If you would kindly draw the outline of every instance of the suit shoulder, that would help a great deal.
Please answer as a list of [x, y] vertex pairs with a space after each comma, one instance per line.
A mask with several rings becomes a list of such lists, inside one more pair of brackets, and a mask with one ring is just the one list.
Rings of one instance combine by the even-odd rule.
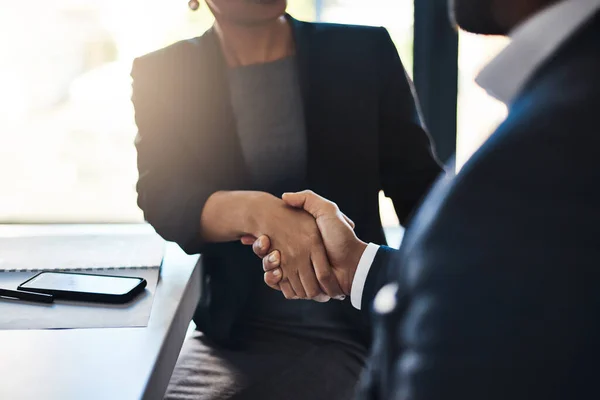
[[207, 32], [204, 35], [197, 37], [179, 41], [167, 46], [136, 58], [133, 62], [133, 70], [132, 75], [136, 73], [143, 73], [146, 71], [153, 73], [161, 72], [166, 74], [177, 69], [173, 66], [181, 65], [183, 61], [193, 54], [201, 51], [207, 40]]
[[321, 22], [317, 23], [308, 23], [312, 28], [314, 34], [322, 37], [331, 36], [344, 36], [355, 40], [368, 41], [373, 41], [380, 40], [389, 35], [386, 28], [374, 26], [367, 26], [346, 24], [334, 23], [326, 23]]
[[597, 72], [600, 67], [600, 61], [589, 58], [577, 58], [558, 65], [527, 88], [512, 108], [514, 118], [509, 118], [508, 122], [513, 121], [516, 128], [523, 127], [523, 121], [530, 121], [541, 129], [531, 129], [528, 133], [542, 135], [547, 138], [553, 134], [557, 137], [564, 137], [564, 132], [568, 131], [569, 135], [565, 138], [573, 139], [580, 135], [588, 136], [586, 141], [597, 141], [600, 136], [591, 134], [597, 120], [597, 110], [600, 105], [600, 79]]
[[328, 33], [341, 33], [363, 35], [380, 35], [387, 30], [384, 27], [378, 26], [358, 25], [326, 22], [316, 22], [312, 23], [306, 23], [312, 25], [314, 30], [319, 32]]
[[380, 59], [382, 52], [395, 48], [388, 32], [385, 28], [381, 27], [352, 25], [332, 23], [307, 23], [306, 31], [309, 32], [310, 41], [312, 46], [319, 49], [324, 52], [331, 52], [340, 57], [340, 60], [364, 60], [365, 64], [370, 65]]
[[167, 58], [171, 58], [175, 55], [179, 54], [182, 50], [187, 44], [188, 40], [182, 40], [162, 48], [155, 50], [136, 58], [136, 62], [142, 64], [150, 64], [159, 62]]

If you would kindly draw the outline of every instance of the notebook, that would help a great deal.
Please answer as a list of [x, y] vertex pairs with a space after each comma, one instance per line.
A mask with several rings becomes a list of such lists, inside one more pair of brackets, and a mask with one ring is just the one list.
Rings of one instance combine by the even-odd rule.
[[25, 236], [0, 238], [0, 273], [5, 272], [70, 271], [96, 271], [122, 269], [159, 269], [163, 258], [165, 246], [164, 240], [154, 233], [146, 234], [102, 234], [47, 236]]

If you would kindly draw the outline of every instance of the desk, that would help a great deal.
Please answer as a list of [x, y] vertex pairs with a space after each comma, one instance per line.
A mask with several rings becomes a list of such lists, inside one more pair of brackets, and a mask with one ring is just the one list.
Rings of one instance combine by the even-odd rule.
[[[176, 244], [168, 243], [167, 249], [149, 323], [147, 328], [21, 331], [0, 331], [0, 400], [109, 400], [162, 399], [176, 362], [189, 324], [200, 296], [200, 275], [197, 256], [187, 256]], [[142, 232], [152, 228], [146, 225], [109, 225], [17, 226], [0, 225], [0, 237], [24, 235], [43, 235], [81, 233], [105, 233]]]

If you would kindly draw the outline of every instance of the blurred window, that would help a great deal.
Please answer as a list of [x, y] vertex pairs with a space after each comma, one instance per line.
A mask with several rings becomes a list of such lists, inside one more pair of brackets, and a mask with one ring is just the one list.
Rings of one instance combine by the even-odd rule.
[[504, 104], [491, 97], [475, 83], [475, 79], [483, 67], [507, 45], [508, 39], [497, 37], [483, 36], [460, 32], [459, 61], [458, 119], [457, 140], [457, 166], [464, 164], [489, 136], [507, 115], [507, 109]]
[[[160, 0], [54, 0], [33, 8], [29, 3], [13, 1], [3, 4], [0, 19], [3, 33], [0, 37], [0, 191], [0, 222], [135, 222], [144, 220], [136, 204], [135, 184], [137, 177], [135, 149], [133, 143], [136, 131], [130, 99], [130, 69], [133, 58], [183, 39], [199, 35], [211, 25], [213, 20], [205, 5], [197, 12], [189, 12], [186, 1]], [[398, 46], [408, 71], [412, 71], [412, 0], [370, 0], [366, 2], [351, 0], [290, 0], [289, 12], [300, 19], [384, 26], [388, 27]], [[398, 224], [391, 204], [382, 197], [383, 220], [388, 225]]]

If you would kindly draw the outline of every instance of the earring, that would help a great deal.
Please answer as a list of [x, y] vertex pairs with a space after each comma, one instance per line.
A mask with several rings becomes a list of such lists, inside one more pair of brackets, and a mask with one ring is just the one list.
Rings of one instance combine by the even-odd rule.
[[200, 5], [199, 2], [199, 0], [189, 0], [188, 5], [189, 8], [193, 11], [199, 10], [198, 9]]

